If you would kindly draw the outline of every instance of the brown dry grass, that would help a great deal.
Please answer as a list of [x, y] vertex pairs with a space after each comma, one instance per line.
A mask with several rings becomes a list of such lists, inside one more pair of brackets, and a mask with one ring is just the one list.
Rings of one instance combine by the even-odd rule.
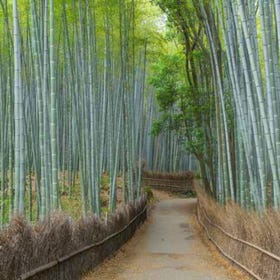
[[[33, 225], [27, 222], [21, 217], [15, 217], [11, 222], [8, 228], [0, 232], [0, 280], [9, 280], [16, 279], [21, 275], [38, 267], [58, 259], [95, 242], [102, 240], [105, 237], [120, 230], [132, 220], [146, 206], [146, 198], [144, 195], [142, 198], [120, 209], [113, 214], [109, 216], [107, 221], [100, 221], [96, 216], [92, 215], [85, 218], [81, 218], [76, 221], [64, 213], [56, 213], [43, 221]], [[84, 273], [84, 267], [76, 266], [75, 276]], [[71, 275], [75, 278], [63, 278], [66, 279], [78, 279]], [[92, 258], [87, 261], [92, 263]], [[43, 278], [47, 280], [52, 278]]]
[[189, 171], [174, 173], [163, 173], [147, 171], [143, 171], [143, 177], [158, 179], [162, 179], [179, 180], [192, 180], [194, 177], [193, 172]]
[[[196, 186], [196, 190], [201, 204], [211, 221], [220, 226], [229, 233], [241, 239], [256, 245], [279, 256], [280, 254], [280, 213], [272, 210], [265, 211], [261, 216], [252, 211], [246, 211], [237, 205], [230, 202], [226, 207], [221, 206], [215, 201], [204, 193], [200, 188]], [[254, 249], [231, 239], [223, 234], [209, 223], [201, 209], [201, 217], [204, 223], [207, 227], [211, 236], [222, 248], [225, 252], [259, 276], [263, 279], [272, 280], [280, 279], [280, 263], [277, 261]]]

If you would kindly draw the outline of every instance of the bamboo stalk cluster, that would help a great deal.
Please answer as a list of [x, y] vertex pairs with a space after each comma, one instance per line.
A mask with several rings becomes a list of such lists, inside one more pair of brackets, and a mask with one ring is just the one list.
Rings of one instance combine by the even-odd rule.
[[[219, 142], [227, 142], [231, 147], [226, 148], [224, 155], [219, 157], [220, 162], [227, 159], [228, 164], [223, 176], [227, 179], [231, 198], [244, 206], [252, 206], [259, 210], [271, 205], [278, 209], [280, 200], [279, 183], [280, 170], [279, 153], [279, 98], [278, 94], [279, 88], [279, 37], [280, 27], [277, 23], [279, 16], [277, 12], [279, 8], [279, 1], [268, 1], [264, 0], [256, 1], [219, 1], [215, 0], [212, 7], [217, 9], [219, 19], [217, 26], [219, 25], [224, 52], [223, 56], [224, 64], [224, 70], [218, 67], [216, 46], [211, 28], [211, 23], [204, 7], [200, 1], [201, 12], [204, 17], [208, 41], [211, 48], [211, 54], [216, 76], [216, 88], [219, 92], [220, 106], [223, 121], [222, 127], [224, 135], [230, 135], [227, 113], [222, 101], [225, 97], [225, 92], [230, 91], [231, 105], [234, 116], [234, 122], [231, 129], [233, 134], [232, 145], [226, 137]], [[222, 183], [217, 183], [220, 187], [219, 192], [227, 186]], [[218, 182], [223, 181], [220, 176]]]
[[[178, 41], [184, 52], [185, 60], [185, 73], [186, 81], [182, 81], [188, 90], [173, 102], [173, 111], [181, 113], [180, 119], [182, 123], [179, 134], [183, 135], [186, 142], [192, 143], [191, 150], [198, 160], [205, 189], [218, 199], [222, 204], [231, 200], [238, 203], [246, 208], [252, 208], [260, 211], [268, 207], [279, 208], [280, 202], [280, 122], [280, 101], [279, 97], [280, 83], [279, 67], [280, 31], [280, 1], [254, 0], [201, 0], [197, 1], [175, 0], [154, 0], [167, 15], [169, 20], [179, 33]], [[188, 106], [183, 107], [180, 98], [188, 98], [197, 109], [192, 111]], [[194, 132], [199, 130], [201, 133], [197, 139]], [[199, 141], [203, 142], [201, 146], [194, 146]]]
[[[0, 221], [1, 225], [7, 224], [13, 215], [24, 215], [31, 221], [43, 218], [58, 209], [64, 210], [60, 197], [68, 195], [70, 199], [75, 188], [80, 188], [82, 207], [81, 212], [83, 216], [91, 212], [101, 216], [101, 186], [104, 173], [109, 175], [109, 211], [114, 211], [117, 206], [118, 190], [117, 179], [122, 176], [122, 202], [125, 204], [135, 200], [141, 192], [142, 157], [156, 140], [151, 136], [149, 131], [153, 117], [146, 118], [149, 107], [155, 107], [155, 102], [149, 99], [153, 92], [146, 87], [147, 57], [147, 40], [139, 35], [138, 4], [133, 0], [59, 1], [49, 0], [39, 1], [35, 0], [13, 1], [0, 0], [0, 131], [0, 170], [1, 210]], [[160, 163], [152, 163], [153, 168], [158, 170]], [[147, 165], [151, 166], [152, 157], [147, 161]], [[162, 156], [161, 167], [165, 160]]]
[[154, 121], [161, 117], [161, 113], [158, 107], [159, 107], [155, 99], [155, 90], [152, 88], [149, 92], [147, 99], [147, 107], [145, 113], [145, 125], [143, 155], [144, 162], [143, 163], [143, 167], [145, 170], [161, 172], [163, 173], [170, 172], [174, 173], [187, 170], [194, 171], [198, 170], [197, 161], [194, 156], [186, 151], [179, 136], [173, 131], [163, 131], [158, 135], [156, 136], [152, 133]]
[[[119, 170], [128, 178], [124, 180], [123, 198], [125, 202], [134, 200], [140, 193], [140, 185], [134, 186], [134, 182], [138, 182], [141, 171], [137, 163], [141, 157], [143, 126], [141, 119], [144, 111], [143, 95], [145, 79], [145, 44], [136, 48], [129, 40], [135, 27], [133, 16], [134, 2], [119, 1], [123, 9], [119, 9], [119, 51], [112, 45], [115, 33], [110, 15], [112, 11], [109, 7], [105, 7], [103, 13], [104, 26], [102, 42], [104, 52], [101, 56], [97, 45], [96, 12], [93, 1], [73, 1], [69, 5], [63, 0], [60, 9], [62, 21], [54, 20], [54, 1], [37, 1], [31, 0], [27, 26], [22, 27], [20, 34], [17, 2], [13, 1], [14, 41], [14, 77], [10, 74], [11, 85], [14, 79], [14, 91], [10, 90], [7, 96], [14, 95], [14, 110], [15, 122], [10, 125], [15, 132], [14, 138], [12, 130], [8, 154], [15, 152], [10, 158], [14, 167], [15, 182], [9, 181], [10, 192], [14, 194], [14, 200], [11, 196], [9, 205], [11, 213], [25, 213], [25, 201], [26, 175], [29, 175], [29, 203], [28, 208], [32, 208], [33, 185], [30, 179], [35, 178], [35, 192], [37, 196], [37, 215], [43, 217], [59, 207], [59, 179], [67, 176], [68, 188], [70, 195], [75, 183], [75, 177], [78, 173], [82, 198], [82, 213], [95, 212], [99, 217], [101, 213], [100, 196], [100, 187], [102, 175], [105, 170], [109, 172], [110, 182], [110, 210], [114, 211], [116, 207], [116, 182]], [[2, 186], [2, 208], [5, 213], [5, 186]], [[10, 106], [6, 115], [12, 114]], [[11, 48], [12, 42], [7, 42]], [[133, 51], [133, 57], [129, 54]], [[140, 147], [138, 151], [135, 147]]]

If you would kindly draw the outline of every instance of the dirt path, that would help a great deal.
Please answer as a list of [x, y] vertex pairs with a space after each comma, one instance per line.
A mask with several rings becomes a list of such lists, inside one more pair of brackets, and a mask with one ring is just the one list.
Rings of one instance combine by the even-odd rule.
[[183, 280], [187, 279], [202, 280], [228, 280], [247, 279], [247, 277], [233, 267], [218, 254], [202, 232], [196, 221], [195, 216], [196, 199], [186, 199], [172, 198], [162, 194], [158, 193], [163, 200], [157, 203], [146, 223], [127, 244], [118, 251], [116, 255], [95, 269], [95, 271], [83, 279], [88, 280], [98, 279], [107, 280], [111, 279], [118, 280]]

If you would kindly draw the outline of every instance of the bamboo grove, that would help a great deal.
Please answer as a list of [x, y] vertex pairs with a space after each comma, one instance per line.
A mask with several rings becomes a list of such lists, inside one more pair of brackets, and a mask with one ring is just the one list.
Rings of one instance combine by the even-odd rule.
[[[150, 132], [152, 120], [159, 114], [155, 101], [153, 88], [146, 86], [147, 67], [149, 50], [147, 34], [141, 34], [140, 25], [144, 25], [140, 4], [133, 0], [81, 0], [77, 1], [67, 0], [58, 1], [50, 0], [39, 1], [35, 0], [17, 1], [0, 0], [0, 148], [1, 225], [7, 224], [13, 215], [24, 215], [31, 221], [42, 219], [58, 209], [64, 209], [61, 196], [67, 196], [71, 201], [72, 194], [78, 192], [82, 203], [80, 211], [83, 216], [91, 213], [102, 214], [102, 203], [101, 190], [103, 175], [108, 173], [109, 181], [109, 211], [114, 211], [117, 206], [117, 194], [119, 178], [122, 178], [121, 182], [122, 203], [129, 203], [141, 194], [141, 174], [144, 163], [143, 157], [147, 157], [145, 164], [149, 169], [172, 170], [182, 169], [187, 166], [188, 156], [180, 159], [181, 147], [176, 135], [171, 132], [154, 138]], [[168, 143], [173, 146], [168, 161], [164, 151], [166, 147], [160, 143]]]
[[[107, 211], [114, 211], [117, 207], [120, 188], [123, 204], [132, 201], [141, 194], [141, 173], [143, 168], [165, 172], [193, 169], [199, 164], [199, 171], [206, 191], [212, 194], [222, 205], [232, 200], [245, 208], [260, 211], [268, 207], [280, 208], [280, 100], [278, 94], [280, 87], [279, 59], [280, 39], [280, 1], [208, 0], [157, 0], [149, 1], [127, 0], [48, 0], [40, 1], [34, 0], [14, 1], [0, 0], [0, 179], [1, 225], [5, 225], [14, 214], [24, 215], [30, 220], [42, 219], [58, 209], [64, 210], [63, 202], [65, 197], [71, 198], [78, 193], [81, 201], [80, 214], [95, 213], [102, 216], [102, 189], [105, 174], [108, 179], [109, 204]], [[158, 6], [166, 16], [168, 23], [159, 34], [157, 25], [149, 21], [151, 2]]]
[[[280, 106], [279, 92], [280, 88], [279, 64], [280, 36], [280, 1], [254, 0], [203, 0], [195, 1], [175, 0], [169, 1], [154, 1], [167, 14], [181, 47], [181, 58], [185, 64], [172, 72], [183, 72], [184, 77], [171, 84], [177, 98], [171, 98], [157, 79], [152, 81], [156, 88], [160, 101], [163, 97], [163, 91], [169, 99], [169, 103], [160, 105], [166, 116], [158, 122], [158, 130], [162, 131], [167, 127], [173, 130], [190, 144], [188, 148], [196, 157], [200, 165], [200, 170], [205, 189], [222, 203], [233, 201], [246, 208], [260, 211], [268, 207], [280, 208], [280, 148], [279, 144]], [[164, 65], [179, 65], [175, 55], [175, 63], [168, 64], [165, 58]], [[161, 77], [169, 77], [166, 70]]]

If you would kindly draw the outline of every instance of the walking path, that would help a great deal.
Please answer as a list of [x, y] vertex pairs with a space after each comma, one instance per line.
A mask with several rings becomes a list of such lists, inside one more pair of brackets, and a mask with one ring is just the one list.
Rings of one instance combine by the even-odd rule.
[[101, 265], [92, 273], [85, 278], [85, 280], [101, 279], [106, 280], [112, 279], [117, 280], [205, 280], [227, 280], [248, 279], [243, 274], [234, 268], [217, 253], [213, 247], [205, 237], [196, 221], [195, 216], [196, 199], [190, 199], [168, 198], [157, 203], [148, 221], [124, 247], [119, 250], [115, 257], [112, 258]]

